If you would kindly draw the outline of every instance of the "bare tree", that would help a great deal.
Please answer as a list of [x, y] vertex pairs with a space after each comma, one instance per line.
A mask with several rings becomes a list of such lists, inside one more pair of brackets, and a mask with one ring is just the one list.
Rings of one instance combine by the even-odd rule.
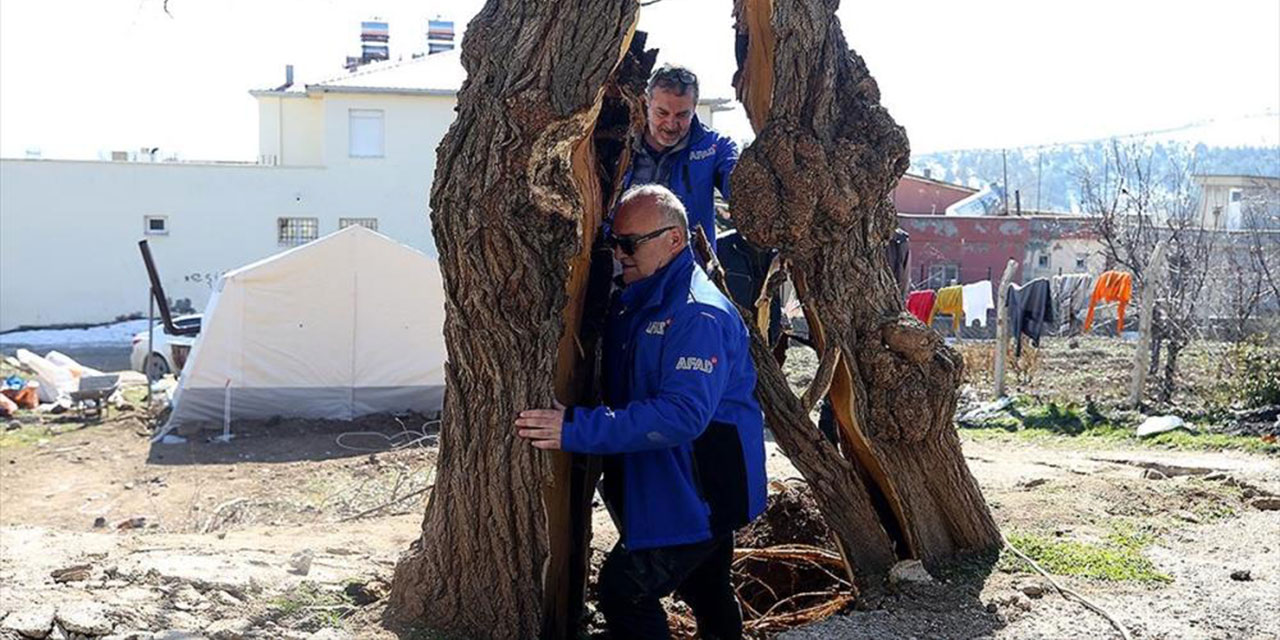
[[[1179, 355], [1199, 332], [1202, 297], [1210, 271], [1210, 259], [1218, 243], [1218, 233], [1206, 227], [1197, 214], [1198, 193], [1191, 180], [1195, 165], [1194, 156], [1174, 154], [1160, 160], [1152, 147], [1140, 142], [1123, 143], [1112, 141], [1101, 168], [1083, 170], [1080, 175], [1081, 198], [1086, 212], [1096, 216], [1097, 231], [1103, 243], [1108, 265], [1121, 268], [1133, 274], [1137, 295], [1155, 295], [1160, 306], [1154, 324], [1156, 357], [1152, 359], [1154, 370], [1158, 365], [1160, 348], [1164, 350], [1163, 372], [1159, 380], [1158, 401], [1168, 404], [1177, 386]], [[1150, 290], [1147, 269], [1154, 247], [1162, 238], [1167, 242], [1166, 261], [1168, 272], [1154, 292]]]

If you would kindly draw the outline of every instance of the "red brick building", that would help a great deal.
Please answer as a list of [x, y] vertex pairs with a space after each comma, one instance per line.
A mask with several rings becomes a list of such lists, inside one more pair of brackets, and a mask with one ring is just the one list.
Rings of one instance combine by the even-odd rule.
[[965, 284], [989, 279], [997, 283], [1009, 259], [1020, 263], [1014, 274], [1015, 283], [1065, 273], [1100, 272], [1103, 268], [1101, 251], [1089, 217], [1085, 216], [1037, 212], [1020, 215], [944, 215], [947, 208], [979, 192], [975, 189], [947, 183], [907, 173], [899, 182], [893, 193], [900, 226], [910, 234], [910, 267], [912, 289], [934, 289], [954, 283]]

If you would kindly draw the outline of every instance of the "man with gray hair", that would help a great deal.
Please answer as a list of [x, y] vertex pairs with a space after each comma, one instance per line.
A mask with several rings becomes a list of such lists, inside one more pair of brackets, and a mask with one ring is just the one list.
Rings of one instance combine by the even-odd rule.
[[599, 602], [612, 638], [668, 638], [667, 620], [659, 599], [675, 591], [693, 608], [700, 638], [730, 639], [742, 637], [741, 615], [729, 579], [734, 532], [764, 511], [766, 490], [762, 413], [754, 394], [756, 375], [750, 353], [748, 332], [738, 311], [695, 261], [689, 243], [685, 210], [677, 196], [661, 185], [634, 186], [623, 195], [607, 240], [620, 264], [623, 287], [608, 312], [603, 342], [605, 405], [526, 410], [514, 421], [519, 435], [538, 448], [604, 456], [603, 497], [621, 537], [601, 568], [598, 583]]
[[684, 66], [664, 65], [652, 73], [646, 92], [646, 129], [633, 142], [632, 161], [623, 185], [661, 184], [672, 191], [683, 203], [692, 227], [702, 227], [714, 251], [716, 241], [715, 224], [715, 188], [727, 200], [730, 194], [729, 177], [738, 159], [739, 151], [733, 140], [703, 125], [695, 114], [700, 88], [697, 76]]

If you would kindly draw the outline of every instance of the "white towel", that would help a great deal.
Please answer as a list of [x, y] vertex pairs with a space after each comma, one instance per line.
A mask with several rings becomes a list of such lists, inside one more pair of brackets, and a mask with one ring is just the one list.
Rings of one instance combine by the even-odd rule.
[[964, 285], [962, 292], [963, 308], [966, 325], [971, 325], [975, 318], [981, 326], [986, 327], [987, 311], [994, 308], [993, 292], [992, 283], [988, 280], [978, 282]]

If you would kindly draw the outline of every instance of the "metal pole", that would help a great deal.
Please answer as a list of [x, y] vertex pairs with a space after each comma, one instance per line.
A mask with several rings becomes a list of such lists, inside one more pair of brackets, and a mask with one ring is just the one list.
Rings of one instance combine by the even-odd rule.
[[154, 290], [149, 288], [149, 302], [147, 342], [147, 353], [143, 360], [144, 374], [147, 381], [147, 387], [146, 404], [149, 409], [152, 402], [152, 387], [154, 382], [150, 376], [150, 361], [153, 353], [155, 302]]
[[1017, 261], [1010, 259], [1002, 277], [997, 294], [997, 312], [995, 354], [995, 372], [994, 395], [997, 400], [1005, 395], [1005, 362], [1009, 337], [1008, 326], [1007, 291], [1011, 282]]

